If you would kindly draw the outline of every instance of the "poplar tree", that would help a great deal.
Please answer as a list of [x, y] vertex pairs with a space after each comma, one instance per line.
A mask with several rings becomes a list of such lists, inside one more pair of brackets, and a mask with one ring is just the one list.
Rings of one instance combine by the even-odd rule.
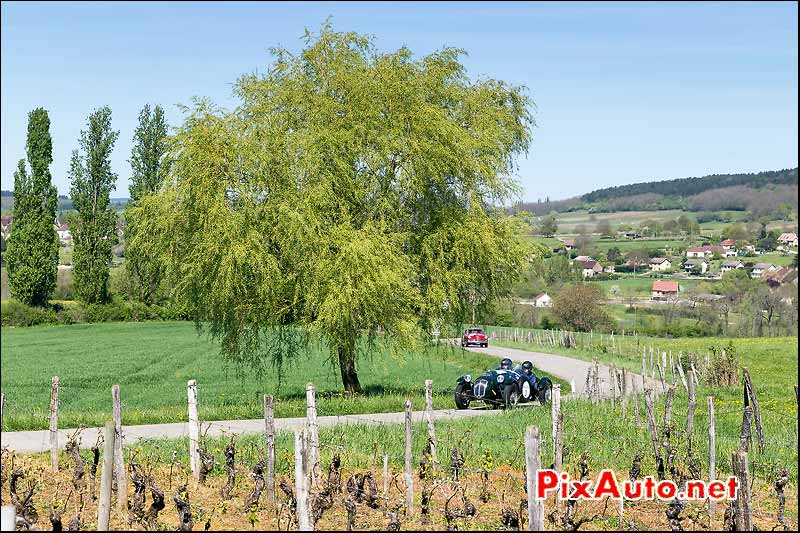
[[46, 304], [56, 285], [59, 241], [54, 227], [57, 205], [57, 191], [51, 180], [50, 165], [52, 161], [52, 139], [49, 131], [50, 123], [48, 112], [41, 107], [29, 112], [26, 148], [30, 175], [27, 171], [24, 158], [20, 160], [14, 178], [13, 234], [8, 241], [6, 257], [9, 285], [13, 297], [29, 305], [42, 306]]
[[73, 269], [76, 292], [80, 300], [86, 303], [105, 303], [108, 299], [109, 266], [112, 256], [112, 249], [116, 242], [116, 215], [110, 207], [110, 191], [115, 188], [116, 174], [112, 172], [110, 158], [118, 133], [111, 130], [111, 109], [105, 106], [90, 114], [87, 122], [88, 130], [81, 132], [79, 142], [82, 152], [73, 150], [70, 169], [71, 187], [71, 197], [76, 214], [72, 218], [71, 227], [74, 241], [73, 258]]
[[129, 189], [130, 199], [125, 210], [125, 234], [126, 238], [125, 259], [125, 267], [129, 277], [131, 295], [134, 299], [147, 303], [152, 303], [157, 299], [162, 281], [164, 268], [162, 258], [151, 250], [146, 240], [139, 240], [135, 238], [139, 225], [133, 209], [142, 198], [157, 191], [169, 172], [170, 162], [167, 156], [168, 145], [167, 126], [162, 107], [158, 105], [151, 109], [150, 105], [146, 103], [139, 115], [139, 123], [134, 133], [130, 162], [132, 171]]

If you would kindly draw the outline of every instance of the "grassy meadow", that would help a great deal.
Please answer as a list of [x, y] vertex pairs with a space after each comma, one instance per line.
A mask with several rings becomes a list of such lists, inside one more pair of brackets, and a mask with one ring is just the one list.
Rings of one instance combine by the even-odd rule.
[[216, 345], [205, 336], [198, 336], [192, 324], [185, 322], [145, 322], [141, 323], [111, 323], [2, 329], [2, 389], [6, 396], [3, 425], [4, 430], [44, 429], [48, 427], [49, 388], [52, 375], [60, 376], [60, 397], [59, 426], [102, 425], [110, 413], [110, 390], [113, 383], [120, 383], [125, 425], [186, 421], [186, 381], [196, 378], [199, 389], [199, 413], [202, 420], [246, 419], [263, 417], [262, 394], [269, 393], [276, 395], [276, 417], [305, 416], [305, 384], [313, 381], [318, 391], [319, 415], [401, 411], [406, 397], [411, 397], [416, 408], [423, 406], [424, 379], [433, 379], [435, 408], [453, 408], [452, 392], [457, 377], [465, 373], [477, 374], [496, 364], [496, 359], [447, 346], [396, 350], [384, 349], [365, 354], [359, 361], [358, 370], [364, 394], [353, 397], [342, 393], [338, 370], [329, 362], [326, 350], [314, 346], [298, 359], [285, 362], [281, 384], [275, 370], [260, 377], [251, 374], [237, 375], [236, 369], [225, 365]]

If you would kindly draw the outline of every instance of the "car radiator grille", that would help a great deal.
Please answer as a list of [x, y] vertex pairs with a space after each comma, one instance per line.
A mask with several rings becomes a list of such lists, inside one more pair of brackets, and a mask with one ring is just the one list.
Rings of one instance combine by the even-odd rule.
[[474, 387], [473, 393], [476, 398], [483, 398], [485, 395], [488, 383], [486, 380], [479, 380]]

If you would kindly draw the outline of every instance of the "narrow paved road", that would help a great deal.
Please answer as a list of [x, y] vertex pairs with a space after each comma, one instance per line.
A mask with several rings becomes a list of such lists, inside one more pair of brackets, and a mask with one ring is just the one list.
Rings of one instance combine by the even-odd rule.
[[[512, 361], [520, 363], [526, 360], [531, 361], [536, 369], [547, 375], [552, 375], [574, 384], [574, 391], [578, 396], [585, 394], [586, 376], [592, 364], [591, 362], [560, 355], [522, 350], [511, 348], [491, 346], [487, 348], [468, 348], [469, 351], [500, 357], [509, 357]], [[610, 394], [609, 366], [599, 365], [600, 392], [604, 397]], [[632, 382], [635, 378], [641, 391], [641, 375], [628, 372], [628, 393], [632, 392]], [[652, 379], [646, 378], [647, 385], [651, 387], [656, 383]], [[571, 391], [562, 391], [563, 395]]]
[[[474, 352], [499, 357], [508, 357], [517, 363], [529, 359], [542, 373], [558, 377], [575, 385], [575, 394], [580, 395], [584, 394], [586, 375], [592, 363], [564, 356], [499, 347], [484, 348], [468, 348]], [[151, 425], [123, 426], [123, 436], [127, 446], [143, 439], [179, 438], [188, 436], [188, 423], [168, 423]], [[40, 453], [49, 451], [49, 430], [33, 431], [3, 432], [0, 438], [1, 447], [8, 447], [19, 453]], [[318, 417], [319, 426], [328, 426], [340, 424], [371, 424], [404, 423], [404, 412], [391, 413], [327, 416]], [[210, 425], [207, 436], [220, 436], [224, 434], [258, 434], [264, 432], [264, 419], [207, 422], [202, 426]], [[433, 410], [433, 420], [465, 418], [499, 413], [499, 410], [477, 409], [462, 411], [451, 409]], [[288, 431], [303, 428], [306, 418], [276, 418], [275, 423], [276, 431]], [[103, 428], [86, 428], [82, 433], [80, 447], [90, 448]], [[607, 395], [610, 390], [607, 366], [600, 366], [600, 386], [602, 394]], [[70, 434], [74, 433], [75, 429], [63, 429], [58, 432], [59, 447], [63, 449]], [[414, 421], [421, 421], [423, 412], [413, 412]], [[641, 384], [641, 377], [635, 374], [629, 374], [629, 381], [637, 378]], [[566, 390], [561, 393], [566, 396], [570, 391]], [[629, 384], [628, 391], [633, 390]]]

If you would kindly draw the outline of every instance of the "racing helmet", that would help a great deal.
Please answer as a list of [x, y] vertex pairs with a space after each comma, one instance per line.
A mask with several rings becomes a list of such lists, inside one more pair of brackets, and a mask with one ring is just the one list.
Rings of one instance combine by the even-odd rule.
[[505, 370], [511, 370], [513, 364], [511, 360], [508, 358], [503, 358], [501, 361], [500, 365], [500, 369]]
[[526, 361], [522, 363], [522, 368], [525, 374], [527, 375], [531, 375], [533, 371], [533, 366], [531, 362], [530, 361]]

